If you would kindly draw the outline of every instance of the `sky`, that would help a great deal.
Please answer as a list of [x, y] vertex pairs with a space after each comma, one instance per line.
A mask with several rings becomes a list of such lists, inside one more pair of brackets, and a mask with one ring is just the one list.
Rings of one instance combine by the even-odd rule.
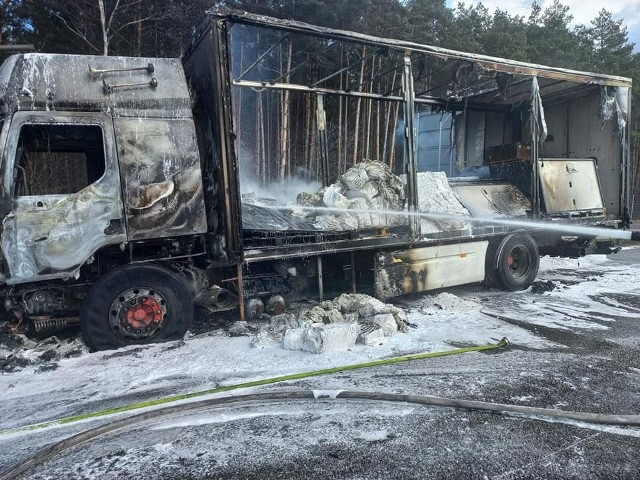
[[[629, 41], [636, 44], [634, 51], [640, 51], [640, 0], [561, 0], [561, 3], [570, 7], [570, 12], [573, 16], [573, 25], [581, 24], [590, 25], [591, 20], [597, 17], [599, 11], [604, 8], [611, 12], [615, 20], [622, 20], [628, 31]], [[528, 17], [532, 0], [483, 0], [482, 3], [492, 12], [497, 8], [508, 11], [511, 15], [516, 14]], [[537, 0], [543, 9], [552, 4], [554, 0]], [[451, 7], [457, 5], [457, 0], [447, 0]], [[468, 1], [464, 3], [479, 3], [475, 1]]]

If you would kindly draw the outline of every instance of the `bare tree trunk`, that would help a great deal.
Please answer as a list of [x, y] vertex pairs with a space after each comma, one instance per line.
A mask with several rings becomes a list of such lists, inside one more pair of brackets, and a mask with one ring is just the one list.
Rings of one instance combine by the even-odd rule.
[[[120, 44], [126, 43], [128, 54], [142, 54], [142, 49], [144, 32], [142, 23], [170, 17], [167, 9], [161, 8], [145, 11], [143, 0], [76, 0], [74, 1], [56, 1], [56, 8], [49, 9], [49, 13], [61, 20], [66, 28], [98, 53], [107, 56], [113, 49], [118, 50]], [[11, 2], [24, 3], [19, 0], [0, 0], [0, 25], [2, 21], [2, 9]], [[156, 56], [158, 52], [158, 26], [156, 22], [155, 26], [156, 42]], [[125, 40], [123, 34], [128, 32], [129, 39]]]
[[[356, 115], [354, 131], [354, 142], [353, 161], [353, 165], [357, 164], [358, 158], [358, 151], [359, 129], [360, 116], [362, 99], [358, 97], [356, 109]], [[365, 68], [365, 61], [362, 61], [361, 66], [359, 80], [358, 82], [360, 85], [358, 89], [360, 91], [362, 90], [361, 85], [363, 81]], [[366, 57], [366, 46], [364, 46], [363, 49], [362, 58]]]
[[264, 114], [262, 92], [258, 93], [259, 99], [259, 110], [260, 114], [259, 118], [260, 138], [260, 149], [259, 153], [260, 159], [260, 164], [262, 171], [262, 185], [266, 184], [267, 180], [267, 169], [266, 146], [265, 129]]
[[310, 130], [311, 126], [311, 94], [306, 94], [304, 104], [304, 135], [303, 156], [305, 163], [304, 165], [305, 169], [305, 174], [309, 179], [310, 177], [311, 160], [310, 155], [310, 142], [311, 134]]
[[[371, 159], [371, 137], [372, 119], [373, 101], [370, 97], [367, 101], [367, 122], [365, 128], [365, 158]], [[373, 79], [375, 75], [375, 70], [376, 58], [375, 55], [372, 59], [371, 70], [370, 74], [372, 79]], [[373, 81], [368, 83], [368, 88], [370, 94], [373, 90]]]
[[[342, 162], [342, 132], [343, 126], [342, 122], [343, 112], [343, 102], [346, 100], [341, 96], [339, 96], [338, 130], [337, 158], [337, 173], [338, 177], [343, 171]], [[343, 82], [344, 80], [342, 72], [339, 78], [339, 87], [342, 91], [343, 87]], [[343, 51], [341, 47], [340, 59], [340, 63], [343, 64]], [[345, 162], [346, 164], [346, 157]]]
[[367, 106], [366, 117], [366, 122], [363, 126], [364, 146], [364, 158], [370, 159], [370, 139], [372, 106], [371, 99], [367, 99], [366, 102]]
[[[394, 138], [392, 137], [391, 145], [390, 146], [391, 150], [390, 155], [390, 167], [392, 171], [394, 171], [395, 163], [395, 153], [396, 151]], [[400, 102], [397, 102], [396, 104], [394, 121], [392, 125], [393, 130], [392, 130], [395, 134], [395, 130], [394, 126], [397, 125], [399, 116]]]
[[372, 110], [372, 99], [367, 99], [367, 118], [366, 125], [364, 125], [365, 145], [365, 152], [364, 157], [367, 159], [371, 159], [370, 155], [371, 149], [370, 151], [371, 141], [371, 132]]
[[108, 56], [108, 49], [109, 45], [108, 34], [105, 9], [104, 0], [97, 0], [99, 9], [101, 29], [103, 44], [103, 55]]
[[[266, 105], [263, 105], [263, 118], [262, 122], [264, 130], [263, 142], [263, 146], [265, 154], [264, 158], [266, 174], [265, 175], [265, 183], [267, 184], [271, 183], [272, 177], [272, 167], [271, 169], [272, 158], [271, 154], [273, 145], [271, 139], [273, 125], [272, 124], [274, 115], [270, 114], [273, 112], [271, 104], [271, 96], [269, 92], [265, 92], [266, 100]], [[265, 110], [268, 114], [264, 114]]]
[[142, 9], [142, 5], [141, 3], [137, 5], [136, 14], [137, 19], [135, 24], [136, 42], [136, 56], [142, 56]]
[[[381, 116], [381, 112], [382, 102], [376, 100], [376, 129], [374, 141], [375, 141], [376, 160], [381, 161], [380, 150], [380, 138]], [[379, 60], [378, 72], [382, 71], [382, 57]], [[382, 83], [381, 79], [378, 83], [379, 90], [381, 91]]]
[[[387, 144], [389, 133], [390, 126], [395, 132], [395, 127], [391, 126], [390, 125], [391, 109], [391, 105], [387, 103], [386, 106], [387, 112], [385, 125], [385, 129], [383, 146], [382, 153], [385, 157], [387, 153]], [[392, 91], [395, 87], [397, 76], [397, 70], [394, 74], [391, 87]], [[390, 155], [388, 158], [390, 159]], [[392, 144], [393, 146], [393, 141]]]
[[255, 107], [255, 114], [254, 119], [255, 123], [254, 127], [256, 132], [254, 136], [255, 142], [253, 153], [255, 157], [255, 174], [258, 181], [262, 180], [262, 159], [260, 154], [261, 150], [261, 141], [262, 125], [261, 120], [262, 96], [262, 92], [253, 92], [256, 98]]
[[344, 170], [347, 171], [347, 160], [349, 152], [349, 99], [348, 96], [345, 100], [344, 124], [344, 152], [343, 156], [344, 160]]
[[[288, 154], [289, 137], [290, 91], [288, 90], [284, 90], [281, 97], [282, 99], [281, 113], [282, 117], [281, 122], [280, 147], [280, 161], [279, 178], [284, 179], [286, 174], [289, 161]], [[292, 57], [292, 42], [288, 42], [287, 61], [285, 67], [285, 72], [289, 72], [291, 69]], [[290, 82], [290, 74], [286, 74], [285, 83]]]
[[299, 160], [299, 148], [300, 144], [299, 140], [300, 136], [300, 113], [301, 97], [297, 95], [293, 97], [291, 112], [291, 130], [289, 148], [289, 160], [290, 158], [288, 176], [290, 176], [292, 171], [298, 174]]
[[316, 158], [317, 148], [316, 150], [317, 138], [316, 130], [317, 128], [316, 124], [315, 105], [315, 96], [311, 96], [311, 107], [309, 111], [310, 113], [311, 119], [310, 138], [310, 149], [309, 154], [310, 162], [310, 172], [314, 166], [313, 162], [315, 162], [315, 171], [316, 171], [314, 180], [318, 181], [319, 177], [318, 167], [319, 163]]

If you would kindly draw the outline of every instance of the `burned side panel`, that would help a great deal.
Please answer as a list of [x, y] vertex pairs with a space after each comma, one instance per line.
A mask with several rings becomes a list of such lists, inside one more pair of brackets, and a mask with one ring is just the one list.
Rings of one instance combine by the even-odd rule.
[[197, 100], [194, 105], [194, 121], [197, 132], [199, 150], [201, 155], [209, 238], [209, 247], [211, 258], [216, 262], [232, 264], [241, 261], [243, 256], [242, 233], [236, 142], [232, 116], [229, 50], [227, 40], [227, 24], [208, 18], [196, 34], [192, 44], [183, 58], [183, 65], [189, 86]]
[[23, 197], [18, 200], [16, 212], [8, 215], [3, 222], [2, 250], [8, 264], [10, 273], [7, 283], [12, 284], [54, 278], [64, 278], [72, 276], [97, 250], [104, 246], [125, 241], [126, 236], [121, 218], [121, 205], [117, 189], [118, 180], [117, 175], [105, 178], [100, 184], [92, 185], [78, 193], [67, 197], [43, 199], [32, 197]]
[[507, 183], [488, 183], [484, 184], [475, 182], [474, 183], [454, 185], [453, 188], [462, 203], [474, 217], [523, 217], [527, 215], [527, 210], [531, 210], [531, 202], [519, 189], [512, 185]]
[[206, 223], [200, 163], [192, 120], [166, 119], [128, 119], [120, 118], [114, 120], [119, 160], [122, 178], [126, 220], [129, 240], [135, 240], [206, 233]]
[[375, 291], [378, 298], [385, 301], [391, 298], [403, 295], [470, 283], [483, 281], [485, 274], [485, 257], [488, 244], [487, 240], [478, 242], [421, 248], [392, 252], [377, 253], [375, 260]]

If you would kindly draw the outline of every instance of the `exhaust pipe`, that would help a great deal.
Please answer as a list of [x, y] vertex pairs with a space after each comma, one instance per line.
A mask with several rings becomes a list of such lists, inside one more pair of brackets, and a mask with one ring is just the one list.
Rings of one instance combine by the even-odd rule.
[[196, 304], [214, 311], [218, 311], [229, 310], [237, 307], [238, 303], [236, 295], [224, 288], [215, 285], [208, 288], [199, 294], [196, 298]]

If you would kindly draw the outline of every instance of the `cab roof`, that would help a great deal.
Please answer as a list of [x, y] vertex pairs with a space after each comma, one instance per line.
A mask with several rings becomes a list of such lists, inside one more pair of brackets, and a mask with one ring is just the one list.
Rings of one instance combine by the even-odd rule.
[[162, 58], [114, 57], [78, 55], [30, 53], [13, 55], [6, 59], [0, 68], [0, 108], [4, 114], [19, 110], [109, 111], [114, 116], [191, 117], [191, 101], [180, 59]]

